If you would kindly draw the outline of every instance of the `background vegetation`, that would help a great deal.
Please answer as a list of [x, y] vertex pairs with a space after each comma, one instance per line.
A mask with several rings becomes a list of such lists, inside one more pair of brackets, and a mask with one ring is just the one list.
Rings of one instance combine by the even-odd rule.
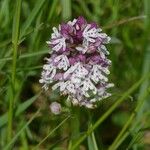
[[[150, 150], [150, 113], [149, 109], [150, 105], [150, 81], [148, 77], [150, 73], [150, 0], [106, 0], [29, 0], [0, 0], [0, 149], [13, 149], [26, 150], [35, 149], [46, 150], [50, 149], [57, 150], [73, 149], [90, 150], [106, 149], [113, 150], [117, 149], [122, 150], [126, 149], [143, 150]], [[56, 116], [52, 115], [49, 109], [49, 105], [52, 101], [56, 100], [60, 102], [65, 106], [65, 98], [61, 97], [57, 94], [53, 93], [49, 90], [48, 92], [41, 92], [41, 86], [38, 82], [44, 61], [43, 58], [47, 56], [49, 49], [45, 43], [50, 37], [52, 27], [57, 26], [63, 21], [75, 18], [81, 15], [90, 21], [96, 21], [103, 29], [106, 33], [112, 37], [112, 40], [108, 47], [110, 51], [110, 58], [112, 62], [110, 81], [116, 83], [112, 91], [113, 96], [106, 100], [102, 101], [97, 109], [93, 110], [88, 110], [84, 108], [71, 107], [60, 115]]]

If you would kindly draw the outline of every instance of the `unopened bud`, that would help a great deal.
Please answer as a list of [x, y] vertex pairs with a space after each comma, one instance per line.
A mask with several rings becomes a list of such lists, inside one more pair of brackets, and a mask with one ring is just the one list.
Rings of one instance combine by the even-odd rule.
[[56, 115], [60, 114], [61, 112], [61, 105], [59, 103], [55, 102], [53, 102], [52, 104], [51, 102], [50, 108], [51, 112]]

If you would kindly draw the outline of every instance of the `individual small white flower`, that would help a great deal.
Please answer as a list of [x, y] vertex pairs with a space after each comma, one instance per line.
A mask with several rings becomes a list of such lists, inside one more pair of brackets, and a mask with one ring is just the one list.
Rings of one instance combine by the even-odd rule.
[[106, 89], [113, 87], [115, 85], [112, 83], [110, 83], [106, 85], [99, 88], [97, 91], [99, 97], [98, 98], [99, 101], [108, 97], [112, 95], [110, 93], [106, 92]]
[[38, 82], [43, 84], [42, 88], [45, 89], [46, 92], [48, 89], [48, 85], [47, 80], [46, 80], [43, 78], [39, 80], [40, 81]]
[[58, 63], [58, 66], [57, 64], [58, 69], [64, 69], [62, 70], [66, 71], [69, 65], [69, 61], [67, 57], [68, 56], [62, 55], [57, 56], [54, 60], [55, 63]]
[[71, 81], [68, 81], [64, 82], [59, 82], [54, 85], [53, 85], [52, 89], [55, 90], [58, 88], [60, 88], [60, 91], [64, 93], [64, 94], [69, 93], [75, 94], [76, 93], [75, 86]]
[[44, 71], [45, 70], [42, 74], [46, 77], [47, 80], [51, 79], [55, 76], [56, 72], [56, 67], [51, 64], [47, 64], [43, 66]]
[[87, 69], [83, 67], [84, 66], [79, 63], [76, 63], [76, 64], [70, 67], [64, 74], [64, 80], [66, 78], [71, 74], [75, 75], [76, 77], [83, 78], [88, 74], [88, 70]]
[[93, 109], [95, 106], [94, 107], [93, 103], [87, 103], [84, 105], [88, 108]]
[[[98, 35], [98, 33], [96, 28], [91, 28], [91, 25], [90, 24], [87, 25], [86, 28], [84, 29], [84, 31], [83, 31], [83, 36], [88, 42], [91, 42], [94, 43], [95, 42], [95, 38], [97, 38]], [[90, 29], [91, 28], [91, 29]]]
[[70, 81], [66, 81], [66, 87], [67, 93], [77, 94], [76, 93], [75, 85]]
[[72, 26], [74, 26], [77, 20], [77, 19], [72, 20], [74, 21], [68, 21], [68, 24]]
[[70, 81], [71, 79], [71, 81], [75, 86], [77, 89], [81, 84], [81, 78], [77, 77], [74, 73], [71, 77]]
[[70, 67], [64, 74], [64, 79], [66, 79], [69, 75], [73, 73], [76, 68], [78, 67], [79, 63], [76, 63], [76, 64]]
[[101, 57], [105, 58], [105, 55], [109, 55], [110, 54], [106, 47], [104, 45], [100, 45], [97, 50], [98, 50], [98, 51], [101, 55]]
[[77, 68], [75, 69], [74, 74], [75, 75], [77, 76], [75, 77], [83, 78], [89, 73], [87, 69], [84, 67], [82, 66], [84, 65], [79, 64]]
[[61, 105], [57, 102], [53, 102], [52, 104], [51, 102], [50, 108], [51, 112], [56, 115], [60, 114], [62, 110], [61, 109]]
[[108, 93], [104, 92], [103, 94], [97, 94], [99, 95], [98, 100], [99, 101], [107, 98], [111, 96], [111, 94], [107, 92]]
[[54, 31], [51, 36], [51, 39], [53, 40], [45, 42], [49, 45], [53, 45], [52, 49], [57, 52], [58, 51], [63, 50], [61, 51], [65, 51], [66, 47], [66, 44], [65, 39], [66, 41], [65, 37], [62, 36], [59, 32], [56, 27], [53, 27], [53, 31]]
[[77, 50], [80, 52], [82, 52], [84, 55], [88, 50], [88, 41], [85, 39], [84, 38], [82, 45], [83, 46], [77, 46], [76, 49]]
[[52, 28], [53, 32], [51, 36], [52, 40], [53, 39], [60, 37], [61, 37], [61, 35], [57, 28], [55, 27]]
[[[108, 75], [109, 73], [110, 75], [110, 72], [108, 68], [109, 67], [102, 67], [101, 65], [97, 65], [98, 68], [104, 73]], [[106, 79], [106, 81], [107, 81], [107, 80]]]
[[111, 38], [109, 36], [108, 37], [106, 33], [98, 33], [98, 37], [101, 39], [103, 39], [103, 43], [106, 44], [108, 44], [110, 42]]
[[42, 74], [42, 78], [38, 81], [43, 84], [44, 84], [43, 87], [46, 91], [48, 89], [48, 85], [53, 82], [53, 78], [56, 74], [56, 67], [51, 64], [47, 64], [43, 66], [43, 70], [41, 76]]
[[85, 47], [83, 43], [83, 46], [76, 47], [76, 51], [77, 49], [78, 51], [83, 53], [84, 54], [87, 52], [88, 48], [86, 45]]
[[97, 99], [96, 98], [92, 98], [91, 100], [90, 98], [90, 102], [92, 102], [92, 103], [97, 101]]
[[55, 51], [60, 51], [62, 49], [64, 52], [66, 48], [65, 38], [63, 37], [58, 39], [57, 39], [51, 42], [50, 43], [50, 44], [55, 45], [52, 49]]
[[83, 82], [82, 93], [83, 91], [83, 93], [86, 97], [90, 97], [89, 93], [88, 92], [88, 91], [92, 91], [94, 95], [97, 93], [97, 89], [91, 81], [90, 79], [85, 79]]
[[104, 87], [109, 88], [114, 87], [114, 84], [113, 83], [109, 83]]
[[91, 71], [90, 78], [96, 83], [97, 83], [102, 80], [103, 81], [107, 82], [108, 80], [108, 78], [103, 75], [101, 70], [100, 66], [96, 65], [94, 65]]
[[64, 91], [66, 87], [66, 83], [64, 82], [59, 82], [57, 83], [52, 86], [52, 90], [57, 90], [55, 89], [60, 88], [60, 91], [63, 92]]
[[75, 106], [79, 105], [79, 103], [78, 99], [74, 98], [76, 97], [71, 97], [70, 94], [67, 98], [67, 102], [70, 103], [70, 102]]

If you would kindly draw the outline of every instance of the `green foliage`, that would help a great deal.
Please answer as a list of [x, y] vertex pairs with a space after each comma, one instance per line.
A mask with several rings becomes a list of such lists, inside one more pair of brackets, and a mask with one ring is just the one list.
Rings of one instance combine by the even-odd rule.
[[[36, 149], [53, 149], [57, 150], [70, 149], [87, 149], [91, 150], [102, 149], [107, 149], [111, 150], [120, 149], [150, 149], [150, 139], [149, 135], [150, 119], [149, 103], [150, 95], [150, 81], [149, 77], [150, 73], [150, 0], [128, 0], [124, 1], [116, 0], [51, 0], [29, 0], [1, 0], [0, 3], [0, 149], [21, 149], [25, 150]], [[115, 86], [112, 91], [113, 96], [106, 100], [102, 101], [97, 109], [93, 110], [87, 110], [84, 108], [71, 107], [66, 109], [65, 98], [58, 95], [58, 93], [54, 93], [50, 90], [46, 92], [41, 92], [41, 85], [38, 83], [43, 63], [43, 58], [48, 56], [49, 49], [46, 45], [45, 41], [49, 40], [53, 25], [56, 26], [62, 22], [78, 17], [81, 14], [90, 21], [96, 21], [108, 35], [112, 37], [111, 44], [107, 46], [110, 51], [110, 58], [112, 62], [110, 81], [114, 82]], [[64, 107], [61, 115], [55, 116], [50, 113], [49, 104], [54, 100], [53, 97], [62, 103]]]

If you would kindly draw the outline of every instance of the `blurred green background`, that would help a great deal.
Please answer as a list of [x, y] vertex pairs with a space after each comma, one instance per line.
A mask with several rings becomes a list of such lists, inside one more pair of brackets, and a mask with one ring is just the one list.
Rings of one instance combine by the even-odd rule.
[[[48, 150], [60, 150], [73, 149], [74, 145], [82, 136], [87, 136], [86, 131], [95, 125], [96, 121], [102, 119], [94, 129], [89, 133], [93, 133], [76, 147], [77, 150], [96, 150], [98, 149], [103, 150], [107, 149], [112, 150], [116, 149], [123, 150], [127, 149], [140, 150], [150, 150], [150, 87], [150, 81], [147, 77], [139, 83], [141, 77], [150, 74], [150, 0], [83, 0], [35, 0], [0, 0], [0, 150], [6, 149], [27, 150], [33, 149]], [[49, 106], [51, 102], [57, 100], [65, 107], [65, 98], [61, 97], [56, 93], [54, 93], [50, 90], [46, 92], [42, 92], [41, 86], [39, 82], [42, 66], [45, 63], [44, 58], [48, 56], [49, 49], [46, 44], [46, 41], [49, 40], [53, 26], [57, 26], [61, 23], [76, 18], [82, 15], [89, 21], [94, 21], [98, 23], [104, 31], [112, 38], [111, 43], [107, 46], [110, 52], [109, 58], [112, 60], [110, 79], [115, 85], [111, 92], [113, 96], [101, 102], [98, 108], [92, 110], [88, 110], [84, 108], [72, 107], [66, 109], [61, 115], [55, 116], [50, 112]], [[114, 103], [117, 107], [111, 109]], [[115, 104], [120, 101], [120, 96], [122, 103]], [[109, 114], [104, 116], [102, 114]]]

